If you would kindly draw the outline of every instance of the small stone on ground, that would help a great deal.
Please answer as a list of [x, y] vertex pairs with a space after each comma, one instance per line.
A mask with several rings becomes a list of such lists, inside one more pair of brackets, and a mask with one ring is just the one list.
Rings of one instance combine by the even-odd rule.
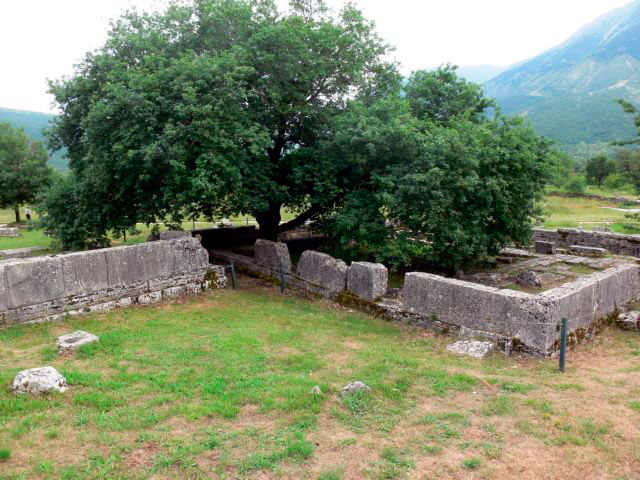
[[632, 311], [627, 313], [621, 314], [618, 318], [618, 325], [625, 330], [632, 330], [630, 331], [640, 330], [640, 312], [636, 311]]
[[340, 394], [342, 397], [350, 395], [361, 391], [370, 392], [371, 388], [363, 382], [359, 381], [355, 381], [348, 384], [343, 387]]
[[48, 365], [47, 367], [35, 368], [30, 369], [19, 372], [14, 379], [12, 387], [13, 391], [18, 394], [23, 394], [28, 393], [34, 395], [40, 395], [55, 392], [64, 393], [67, 389], [67, 380], [54, 368]]
[[315, 385], [311, 391], [312, 394], [321, 396], [322, 395], [323, 395], [321, 390], [319, 386]]
[[447, 350], [453, 353], [471, 356], [475, 358], [482, 359], [495, 348], [495, 344], [491, 342], [473, 341], [458, 341], [447, 346]]
[[77, 350], [80, 346], [91, 343], [97, 342], [100, 339], [95, 335], [91, 334], [84, 331], [78, 331], [63, 335], [57, 338], [57, 346], [60, 352], [64, 352], [73, 351]]

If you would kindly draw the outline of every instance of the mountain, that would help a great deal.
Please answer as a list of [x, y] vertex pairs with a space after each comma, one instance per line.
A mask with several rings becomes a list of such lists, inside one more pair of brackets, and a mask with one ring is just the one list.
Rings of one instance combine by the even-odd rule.
[[[48, 127], [51, 120], [55, 118], [55, 115], [36, 112], [0, 108], [0, 122], [5, 122], [10, 124], [14, 127], [24, 129], [25, 133], [35, 139], [40, 141], [45, 142], [45, 138], [42, 132], [42, 130]], [[68, 166], [68, 161], [64, 156], [64, 152], [57, 152], [53, 153], [49, 153], [49, 164], [58, 169], [63, 170], [67, 170]]]
[[527, 117], [539, 132], [567, 146], [583, 143], [590, 144], [632, 138], [637, 134], [631, 117], [623, 113], [621, 107], [613, 102], [617, 98], [623, 98], [640, 105], [640, 0], [636, 0], [621, 8], [612, 11], [584, 27], [562, 44], [503, 72], [485, 84], [486, 94], [496, 98], [503, 112], [509, 114], [519, 114]]
[[509, 67], [504, 67], [492, 65], [471, 65], [469, 66], [462, 66], [458, 67], [457, 73], [462, 77], [471, 82], [483, 84], [505, 71]]

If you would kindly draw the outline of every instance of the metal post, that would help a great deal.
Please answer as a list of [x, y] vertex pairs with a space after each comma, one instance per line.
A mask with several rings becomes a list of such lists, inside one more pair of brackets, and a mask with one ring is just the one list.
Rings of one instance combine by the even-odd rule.
[[236, 281], [236, 276], [235, 267], [233, 261], [231, 261], [231, 272], [232, 288], [235, 290], [237, 288]]
[[559, 365], [560, 371], [564, 373], [565, 371], [566, 358], [567, 338], [567, 332], [568, 322], [566, 318], [563, 318], [561, 324], [560, 350]]
[[285, 277], [283, 264], [281, 258], [279, 262], [280, 276], [280, 287], [281, 293], [283, 293], [285, 289], [286, 286], [285, 281]]

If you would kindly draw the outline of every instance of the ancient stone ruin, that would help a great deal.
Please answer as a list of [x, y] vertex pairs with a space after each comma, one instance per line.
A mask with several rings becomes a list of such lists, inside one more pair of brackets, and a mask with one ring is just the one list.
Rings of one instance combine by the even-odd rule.
[[[571, 255], [533, 254], [523, 250], [507, 249], [504, 254], [505, 266], [495, 270], [471, 275], [463, 279], [455, 279], [427, 273], [415, 272], [406, 274], [403, 288], [398, 296], [393, 294], [387, 288], [388, 274], [385, 265], [354, 261], [351, 266], [324, 253], [307, 250], [302, 254], [295, 273], [286, 273], [286, 284], [341, 301], [353, 297], [369, 305], [367, 309], [392, 319], [455, 331], [462, 331], [473, 340], [489, 340], [499, 343], [506, 351], [515, 348], [539, 355], [550, 355], [558, 350], [561, 319], [568, 318], [570, 341], [580, 341], [596, 332], [629, 304], [637, 299], [640, 291], [640, 265], [620, 257], [589, 258]], [[234, 262], [239, 268], [277, 281], [280, 273], [273, 268], [283, 256], [289, 257], [282, 244], [276, 248], [261, 241], [255, 258], [223, 251], [210, 251], [213, 257], [225, 262]], [[636, 325], [634, 318], [624, 320], [629, 325]]]
[[[533, 238], [535, 242], [544, 242], [551, 243], [554, 248], [559, 248], [567, 250], [572, 249], [575, 251], [575, 247], [588, 247], [597, 248], [613, 254], [640, 257], [640, 235], [626, 235], [607, 232], [589, 231], [565, 228], [554, 230], [534, 229], [533, 234]], [[584, 252], [577, 252], [576, 253], [581, 254]]]
[[0, 237], [18, 237], [20, 236], [20, 232], [18, 228], [14, 227], [0, 226]]
[[222, 287], [227, 284], [223, 267], [210, 266], [207, 252], [195, 238], [182, 238], [171, 241], [161, 241], [131, 246], [89, 251], [62, 255], [0, 261], [0, 327], [27, 322], [56, 319], [64, 315], [75, 315], [88, 312], [109, 310], [121, 306], [136, 304], [149, 304], [191, 293], [199, 292], [208, 287]]

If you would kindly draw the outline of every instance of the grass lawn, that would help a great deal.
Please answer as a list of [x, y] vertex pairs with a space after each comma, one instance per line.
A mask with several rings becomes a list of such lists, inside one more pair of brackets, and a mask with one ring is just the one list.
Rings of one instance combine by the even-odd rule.
[[544, 228], [558, 228], [562, 227], [591, 229], [604, 227], [616, 232], [628, 234], [633, 233], [640, 233], [640, 224], [625, 218], [626, 212], [602, 207], [623, 208], [631, 208], [622, 205], [604, 201], [579, 198], [569, 198], [550, 195], [546, 197], [544, 208], [547, 215], [544, 224]]
[[[16, 327], [0, 332], [0, 436], [0, 478], [100, 479], [193, 478], [304, 479], [487, 478], [635, 479], [640, 468], [640, 335], [609, 330], [592, 343], [569, 353], [567, 374], [558, 373], [556, 362], [494, 355], [482, 362], [447, 354], [448, 337], [390, 323], [319, 301], [307, 301], [279, 295], [275, 289], [241, 277], [241, 290], [213, 291], [183, 302], [127, 309], [48, 324]], [[51, 364], [62, 372], [71, 386], [67, 393], [43, 398], [15, 397], [7, 389], [18, 370]], [[59, 357], [54, 348], [55, 336], [81, 328], [101, 336], [100, 344], [84, 347], [76, 355]], [[344, 384], [360, 379], [372, 387], [372, 393], [340, 399], [337, 394]], [[315, 397], [310, 390], [318, 384], [325, 395]]]

